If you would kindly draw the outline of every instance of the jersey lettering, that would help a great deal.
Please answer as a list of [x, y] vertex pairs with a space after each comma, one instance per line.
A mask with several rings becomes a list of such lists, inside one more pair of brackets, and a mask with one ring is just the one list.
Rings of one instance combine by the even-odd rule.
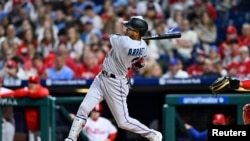
[[144, 48], [132, 49], [131, 47], [128, 52], [128, 56], [138, 56], [142, 55]]

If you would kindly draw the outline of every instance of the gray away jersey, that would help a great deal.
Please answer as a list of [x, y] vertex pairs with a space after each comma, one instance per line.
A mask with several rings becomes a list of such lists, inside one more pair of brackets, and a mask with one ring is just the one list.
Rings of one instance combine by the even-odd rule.
[[146, 59], [147, 55], [147, 45], [144, 40], [133, 40], [129, 37], [120, 35], [112, 34], [110, 36], [110, 40], [112, 48], [105, 58], [103, 65], [103, 70], [104, 70], [111, 73], [122, 76], [126, 76], [127, 74], [128, 69], [130, 68], [132, 63], [137, 61], [138, 59], [142, 58]]

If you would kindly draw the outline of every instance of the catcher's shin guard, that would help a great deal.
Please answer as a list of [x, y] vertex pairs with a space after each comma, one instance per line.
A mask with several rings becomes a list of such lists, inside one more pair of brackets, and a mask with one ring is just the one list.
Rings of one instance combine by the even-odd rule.
[[82, 129], [86, 122], [86, 118], [82, 118], [77, 116], [75, 117], [70, 130], [68, 137], [68, 138], [65, 140], [70, 139], [73, 141], [77, 141], [77, 139], [79, 135], [79, 134], [82, 130]]

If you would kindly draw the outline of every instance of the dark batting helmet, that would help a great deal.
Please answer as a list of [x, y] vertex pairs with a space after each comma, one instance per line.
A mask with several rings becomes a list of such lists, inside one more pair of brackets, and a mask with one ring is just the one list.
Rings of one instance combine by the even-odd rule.
[[143, 36], [147, 33], [148, 29], [148, 25], [146, 21], [141, 17], [143, 16], [133, 16], [128, 20], [130, 21], [124, 21], [123, 23], [127, 28], [137, 31], [139, 31], [140, 35]]

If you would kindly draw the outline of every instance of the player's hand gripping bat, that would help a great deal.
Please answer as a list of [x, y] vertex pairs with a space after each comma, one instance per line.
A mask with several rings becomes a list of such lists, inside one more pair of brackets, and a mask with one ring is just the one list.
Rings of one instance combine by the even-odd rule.
[[181, 37], [181, 33], [179, 32], [175, 32], [171, 33], [167, 33], [159, 35], [145, 36], [141, 38], [144, 40], [156, 40], [165, 39], [180, 38]]

